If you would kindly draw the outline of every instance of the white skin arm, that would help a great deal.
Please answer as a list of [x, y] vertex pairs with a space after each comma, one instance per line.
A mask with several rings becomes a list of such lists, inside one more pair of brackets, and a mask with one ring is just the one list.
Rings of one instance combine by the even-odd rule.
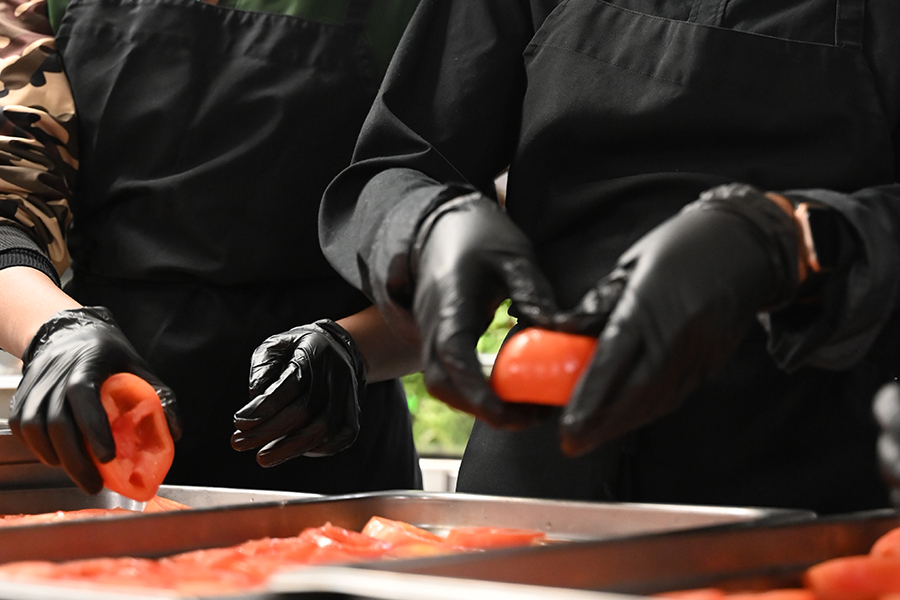
[[41, 325], [53, 315], [61, 310], [77, 308], [81, 306], [58, 287], [41, 271], [29, 267], [17, 266], [0, 270], [0, 338], [0, 348], [19, 358]]
[[363, 358], [367, 373], [367, 382], [372, 383], [398, 377], [419, 371], [421, 367], [419, 347], [403, 341], [394, 335], [375, 305], [336, 322], [351, 334]]

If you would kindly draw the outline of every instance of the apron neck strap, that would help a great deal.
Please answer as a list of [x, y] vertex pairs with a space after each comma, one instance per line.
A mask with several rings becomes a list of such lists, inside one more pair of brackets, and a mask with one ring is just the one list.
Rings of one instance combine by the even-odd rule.
[[347, 11], [345, 21], [346, 25], [363, 29], [369, 16], [372, 0], [350, 0]]
[[865, 22], [865, 0], [838, 0], [835, 25], [835, 42], [837, 46], [858, 48], [862, 47]]

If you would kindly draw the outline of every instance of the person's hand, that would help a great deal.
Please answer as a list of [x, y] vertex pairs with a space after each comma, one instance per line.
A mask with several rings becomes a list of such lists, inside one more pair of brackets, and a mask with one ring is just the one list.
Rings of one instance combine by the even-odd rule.
[[439, 208], [420, 230], [412, 268], [415, 285], [413, 312], [418, 326], [423, 356], [423, 373], [426, 386], [431, 394], [450, 405], [473, 415], [494, 426], [514, 428], [527, 426], [548, 415], [547, 407], [504, 403], [494, 394], [484, 376], [476, 352], [477, 341], [491, 322], [494, 312], [504, 299], [510, 298], [521, 319], [535, 319], [552, 314], [555, 308], [549, 284], [536, 266], [531, 243], [496, 203], [478, 194], [455, 199]]
[[763, 193], [748, 186], [734, 184], [713, 189], [644, 236], [620, 257], [615, 268], [569, 312], [557, 317], [557, 329], [599, 335], [599, 343], [591, 364], [577, 386], [560, 422], [563, 451], [576, 456], [670, 412], [712, 372], [729, 358], [761, 311], [786, 303], [797, 291], [799, 242], [796, 226], [790, 215]]
[[900, 507], [900, 386], [894, 381], [883, 386], [876, 395], [873, 406], [873, 410], [881, 431], [877, 444], [878, 461], [883, 478], [892, 490], [892, 500], [895, 506]]
[[173, 438], [179, 439], [181, 431], [176, 412], [175, 392], [161, 382], [135, 350], [116, 324], [108, 310], [102, 307], [85, 307], [60, 311], [41, 326], [24, 353], [22, 379], [12, 399], [9, 424], [13, 434], [43, 462], [53, 466], [60, 465], [80, 488], [91, 494], [99, 492], [104, 484], [87, 450], [104, 463], [115, 458], [116, 450], [108, 419], [99, 397], [100, 388], [108, 376], [120, 372], [130, 372], [142, 378], [152, 385], [160, 397]]
[[362, 358], [351, 336], [340, 326], [329, 320], [322, 320], [269, 337], [252, 354], [249, 389], [251, 401], [234, 415], [235, 432], [232, 437], [232, 447], [239, 451], [258, 449], [257, 460], [261, 466], [270, 467], [299, 456], [328, 456], [350, 447], [355, 441], [359, 431], [360, 405], [365, 396], [366, 370]]

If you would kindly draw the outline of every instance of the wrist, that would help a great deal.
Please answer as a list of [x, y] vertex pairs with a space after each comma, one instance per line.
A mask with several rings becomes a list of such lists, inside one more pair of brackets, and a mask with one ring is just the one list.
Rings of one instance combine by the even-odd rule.
[[0, 270], [0, 312], [4, 317], [0, 331], [0, 348], [21, 359], [27, 347], [42, 325], [61, 310], [80, 307], [81, 306], [64, 292], [43, 272], [27, 266], [14, 266]]
[[764, 195], [779, 207], [793, 222], [796, 230], [798, 265], [797, 263], [798, 282], [801, 284], [805, 282], [811, 271], [817, 270], [818, 266], [818, 262], [815, 256], [815, 251], [812, 245], [808, 230], [804, 231], [803, 222], [799, 217], [797, 213], [797, 209], [792, 202], [783, 196], [772, 192], [768, 192]]
[[399, 338], [386, 321], [376, 306], [372, 306], [362, 311], [338, 320], [337, 324], [345, 329], [352, 337], [361, 356], [366, 370], [367, 383], [373, 383], [403, 376], [421, 370], [419, 346]]
[[357, 381], [359, 389], [365, 388], [367, 380], [367, 371], [364, 359], [355, 341], [349, 332], [336, 322], [330, 319], [322, 319], [315, 322], [313, 325], [324, 331], [327, 336], [344, 351], [346, 357], [345, 359], [352, 367], [357, 377]]
[[722, 210], [739, 217], [751, 226], [758, 248], [764, 255], [772, 276], [767, 287], [768, 298], [759, 310], [766, 311], [778, 309], [795, 301], [800, 290], [800, 278], [806, 277], [805, 262], [800, 256], [799, 229], [793, 215], [793, 207], [787, 199], [777, 195], [773, 198], [755, 187], [745, 184], [734, 183], [711, 188], [701, 194], [697, 206]]
[[26, 366], [49, 340], [63, 332], [88, 327], [99, 328], [107, 330], [118, 328], [109, 310], [104, 307], [79, 307], [69, 308], [58, 311], [49, 317], [38, 329], [26, 347], [21, 357], [23, 362]]
[[793, 220], [797, 230], [797, 234], [800, 282], [802, 283], [818, 275], [827, 273], [837, 268], [842, 251], [842, 247], [847, 245], [842, 236], [839, 214], [831, 208], [805, 201], [795, 202], [779, 194], [770, 192], [765, 195], [783, 209]]

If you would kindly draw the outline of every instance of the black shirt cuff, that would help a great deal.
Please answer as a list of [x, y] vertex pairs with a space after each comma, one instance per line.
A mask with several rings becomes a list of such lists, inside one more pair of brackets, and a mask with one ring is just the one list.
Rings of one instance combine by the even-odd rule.
[[50, 278], [57, 286], [61, 285], [59, 276], [51, 261], [41, 250], [38, 244], [25, 232], [14, 226], [6, 225], [0, 225], [0, 270], [10, 267], [19, 266], [31, 267], [42, 272]]

